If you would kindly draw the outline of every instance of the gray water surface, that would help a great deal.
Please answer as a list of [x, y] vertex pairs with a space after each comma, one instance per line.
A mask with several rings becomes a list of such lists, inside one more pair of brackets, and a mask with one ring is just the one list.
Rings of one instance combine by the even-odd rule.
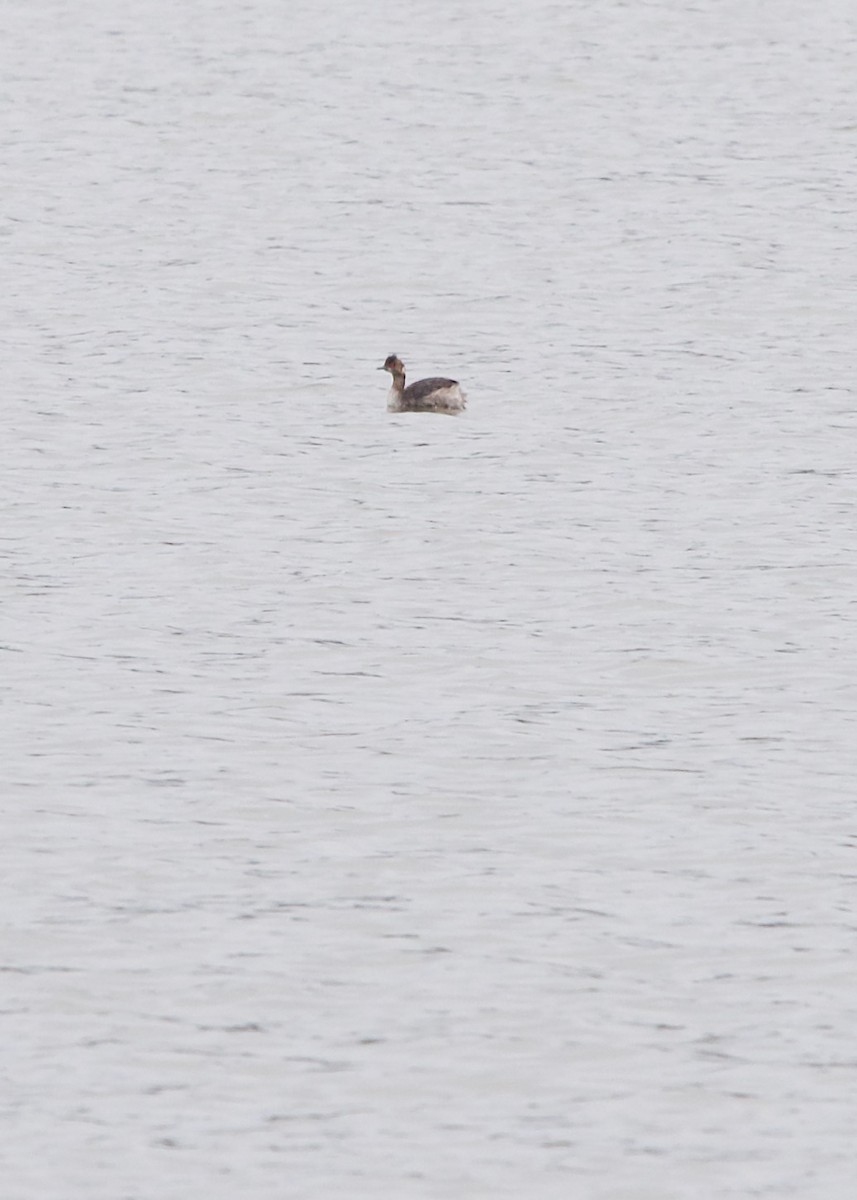
[[[850, 4], [773, 1], [503, 3], [164, 3], [6, 4], [0, 49], [7, 126], [0, 150], [4, 452], [2, 675], [6, 833], [1, 842], [4, 1200], [521, 1200], [672, 1200], [758, 1197], [848, 1200], [854, 1195], [855, 1025], [855, 374], [857, 15]], [[380, 362], [394, 351], [419, 375], [452, 374], [471, 396], [462, 418], [386, 414]]]

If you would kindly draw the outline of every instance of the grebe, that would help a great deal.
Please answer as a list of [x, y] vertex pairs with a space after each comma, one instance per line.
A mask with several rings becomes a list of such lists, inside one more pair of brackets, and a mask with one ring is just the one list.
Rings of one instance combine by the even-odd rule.
[[388, 412], [433, 412], [453, 415], [465, 410], [466, 395], [455, 380], [444, 378], [425, 378], [405, 388], [405, 367], [397, 355], [390, 355], [379, 369], [387, 371], [392, 375], [392, 385], [388, 394], [387, 407]]

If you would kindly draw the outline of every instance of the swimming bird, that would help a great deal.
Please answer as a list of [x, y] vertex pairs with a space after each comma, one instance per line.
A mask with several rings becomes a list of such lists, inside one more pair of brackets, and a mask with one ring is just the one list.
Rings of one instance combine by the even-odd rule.
[[392, 412], [432, 412], [454, 415], [464, 410], [466, 403], [466, 395], [456, 380], [436, 377], [425, 378], [405, 388], [405, 368], [398, 356], [390, 354], [379, 369], [387, 371], [392, 375], [392, 383], [387, 400], [387, 411]]

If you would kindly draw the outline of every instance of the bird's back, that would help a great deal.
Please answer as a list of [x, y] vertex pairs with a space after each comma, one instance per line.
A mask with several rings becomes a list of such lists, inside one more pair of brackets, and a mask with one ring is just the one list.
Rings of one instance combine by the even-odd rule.
[[462, 391], [458, 382], [451, 379], [439, 377], [432, 377], [420, 380], [406, 387], [402, 393], [401, 402], [404, 410], [415, 411], [436, 411], [453, 413], [461, 411], [465, 408], [466, 396]]

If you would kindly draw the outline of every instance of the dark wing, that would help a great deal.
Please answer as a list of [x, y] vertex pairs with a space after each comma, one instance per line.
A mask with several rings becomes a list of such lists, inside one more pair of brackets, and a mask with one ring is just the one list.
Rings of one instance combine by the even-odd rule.
[[436, 391], [458, 386], [457, 381], [450, 379], [438, 377], [422, 379], [410, 385], [404, 390], [403, 401], [407, 403], [419, 405], [421, 402], [425, 402]]

